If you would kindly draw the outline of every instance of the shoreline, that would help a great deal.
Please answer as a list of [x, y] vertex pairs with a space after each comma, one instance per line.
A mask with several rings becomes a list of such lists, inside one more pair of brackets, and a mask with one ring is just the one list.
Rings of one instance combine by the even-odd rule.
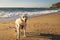
[[[27, 19], [32, 18], [41, 16], [50, 15], [55, 14], [60, 12], [53, 12], [55, 13], [43, 14], [42, 14], [38, 16], [32, 16]], [[10, 19], [6, 19], [4, 20], [2, 18], [2, 20], [0, 20], [1, 23], [2, 21], [3, 20], [3, 21], [3, 22], [7, 21], [16, 20], [16, 18], [12, 19], [14, 18]]]

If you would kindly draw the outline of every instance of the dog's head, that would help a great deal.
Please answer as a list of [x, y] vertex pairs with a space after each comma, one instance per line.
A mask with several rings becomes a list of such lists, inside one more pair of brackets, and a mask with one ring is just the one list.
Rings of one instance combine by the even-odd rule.
[[28, 16], [26, 15], [22, 15], [21, 18], [23, 20], [26, 22], [28, 18]]

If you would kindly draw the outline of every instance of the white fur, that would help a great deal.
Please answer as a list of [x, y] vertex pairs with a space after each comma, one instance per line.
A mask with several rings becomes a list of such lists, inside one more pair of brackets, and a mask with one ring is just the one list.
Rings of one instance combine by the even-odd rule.
[[[23, 25], [24, 27], [23, 26], [24, 30], [23, 28], [24, 32], [24, 36], [26, 36], [26, 22], [25, 21], [26, 17], [23, 18], [23, 16], [21, 17], [17, 19], [16, 18], [15, 24], [17, 25], [15, 25], [17, 29], [17, 36], [18, 40], [20, 40], [20, 28], [21, 26], [19, 25]], [[22, 22], [22, 20], [23, 20], [23, 21]]]

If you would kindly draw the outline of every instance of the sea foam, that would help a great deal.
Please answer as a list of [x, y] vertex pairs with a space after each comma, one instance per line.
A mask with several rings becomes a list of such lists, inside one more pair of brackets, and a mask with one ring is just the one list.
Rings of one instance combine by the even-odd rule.
[[30, 12], [23, 12], [19, 11], [15, 12], [10, 12], [6, 11], [8, 12], [0, 11], [0, 18], [7, 18], [19, 16], [26, 14], [30, 17], [32, 16], [36, 16], [44, 14], [54, 13], [55, 12], [59, 12], [60, 10], [60, 9], [56, 10], [46, 10], [42, 11]]

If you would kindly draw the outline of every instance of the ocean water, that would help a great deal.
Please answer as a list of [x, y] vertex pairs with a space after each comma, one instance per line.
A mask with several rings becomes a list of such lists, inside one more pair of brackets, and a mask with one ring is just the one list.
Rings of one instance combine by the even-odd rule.
[[60, 12], [60, 9], [55, 8], [57, 9], [51, 8], [0, 8], [0, 21], [3, 20], [10, 20], [15, 19], [21, 16], [22, 15], [27, 14], [29, 18], [30, 17], [39, 16], [41, 15], [53, 13], [58, 12]]

